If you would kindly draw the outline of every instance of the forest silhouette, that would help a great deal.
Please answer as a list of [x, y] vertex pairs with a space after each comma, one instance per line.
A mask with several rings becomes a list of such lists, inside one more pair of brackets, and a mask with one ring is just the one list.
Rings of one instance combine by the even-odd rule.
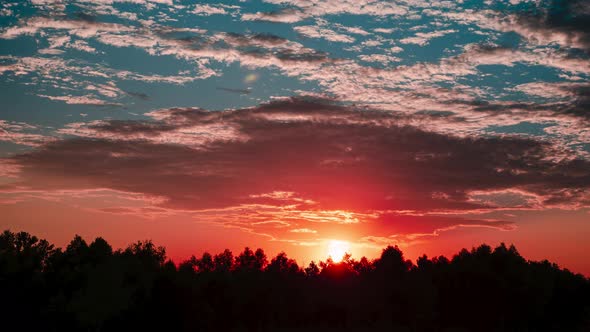
[[470, 250], [463, 249], [451, 258], [422, 256], [414, 263], [406, 259], [398, 247], [387, 246], [376, 260], [353, 259], [348, 255], [338, 264], [332, 260], [300, 266], [283, 252], [269, 259], [262, 249], [253, 250], [246, 248], [235, 256], [229, 249], [215, 255], [207, 253], [176, 264], [167, 258], [165, 250], [149, 241], [139, 241], [116, 251], [101, 237], [89, 244], [77, 235], [64, 250], [27, 233], [5, 231], [0, 236], [0, 282], [2, 330], [43, 331], [590, 331], [590, 280], [547, 261], [535, 262], [524, 259], [514, 246], [499, 245], [495, 249], [485, 244]]

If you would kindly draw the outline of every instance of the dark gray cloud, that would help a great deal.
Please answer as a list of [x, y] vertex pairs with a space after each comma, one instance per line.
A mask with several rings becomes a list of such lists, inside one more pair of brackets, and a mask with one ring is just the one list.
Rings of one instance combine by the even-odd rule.
[[575, 47], [583, 47], [586, 52], [590, 51], [590, 4], [584, 0], [545, 0], [536, 2], [525, 11], [520, 13], [518, 22], [529, 28], [537, 31], [542, 34], [559, 33], [565, 37], [567, 43]]
[[232, 93], [241, 94], [250, 94], [252, 90], [246, 89], [229, 88], [223, 87], [217, 87], [218, 90], [220, 90]]
[[[344, 105], [304, 99], [292, 99], [261, 105], [254, 108], [231, 111], [208, 111], [199, 109], [179, 108], [159, 111], [151, 114], [160, 121], [108, 121], [86, 127], [100, 139], [71, 139], [50, 143], [32, 152], [11, 158], [21, 166], [20, 182], [12, 185], [43, 189], [107, 188], [164, 197], [168, 207], [186, 209], [222, 208], [242, 204], [278, 204], [272, 196], [252, 196], [275, 192], [292, 192], [296, 196], [310, 201], [301, 205], [310, 209], [346, 209], [359, 212], [401, 210], [432, 212], [445, 210], [460, 211], [496, 207], [470, 199], [470, 192], [493, 192], [518, 189], [539, 197], [539, 204], [587, 204], [587, 191], [590, 186], [590, 164], [586, 160], [547, 158], [555, 152], [550, 144], [524, 138], [481, 138], [459, 137], [424, 131], [415, 127], [399, 125], [399, 119], [393, 114], [374, 111], [356, 111]], [[190, 137], [167, 142], [161, 139], [162, 135], [170, 135], [178, 129], [207, 128], [212, 125], [234, 128], [235, 136], [220, 140], [212, 138], [199, 148], [193, 148]]]
[[150, 98], [150, 96], [148, 94], [140, 92], [130, 91], [125, 91], [125, 93], [132, 97], [137, 98], [143, 100], [149, 100]]

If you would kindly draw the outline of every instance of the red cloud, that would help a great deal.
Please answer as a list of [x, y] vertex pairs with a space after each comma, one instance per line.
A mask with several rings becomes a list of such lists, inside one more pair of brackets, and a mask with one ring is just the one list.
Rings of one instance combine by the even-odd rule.
[[[554, 205], [588, 206], [587, 190], [590, 185], [590, 163], [582, 160], [549, 160], [552, 148], [549, 144], [523, 138], [464, 138], [424, 131], [415, 127], [399, 125], [399, 117], [390, 113], [352, 110], [344, 106], [315, 100], [291, 99], [242, 110], [215, 112], [193, 109], [172, 109], [150, 113], [157, 121], [139, 122], [109, 121], [79, 127], [85, 137], [52, 142], [32, 152], [16, 156], [10, 160], [20, 168], [19, 182], [9, 185], [42, 190], [105, 188], [165, 198], [162, 207], [200, 212], [217, 210], [215, 218], [236, 225], [227, 209], [257, 205], [255, 212], [248, 208], [249, 216], [240, 227], [278, 227], [321, 231], [320, 226], [308, 224], [323, 219], [344, 225], [346, 219], [336, 211], [350, 213], [348, 224], [369, 222], [392, 226], [390, 233], [431, 233], [461, 225], [474, 225], [509, 228], [509, 223], [430, 217], [408, 217], [401, 213], [428, 214], [440, 212], [460, 212], [511, 207], [490, 203], [488, 199], [474, 200], [471, 193], [511, 190], [534, 196], [538, 208]], [[230, 135], [200, 131], [192, 135], [193, 128], [226, 128]], [[165, 139], [176, 131], [186, 134], [172, 141]], [[198, 137], [200, 144], [194, 144], [193, 137]]]

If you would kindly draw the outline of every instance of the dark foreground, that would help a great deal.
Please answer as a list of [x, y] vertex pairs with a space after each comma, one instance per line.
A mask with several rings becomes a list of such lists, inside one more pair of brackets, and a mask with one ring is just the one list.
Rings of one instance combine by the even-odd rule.
[[229, 250], [214, 256], [205, 253], [200, 259], [194, 257], [177, 266], [166, 258], [164, 249], [148, 241], [132, 244], [127, 249], [115, 251], [100, 237], [88, 244], [78, 236], [63, 251], [26, 233], [12, 233], [7, 231], [0, 235], [0, 317], [3, 331], [342, 331], [590, 331], [590, 281], [548, 262], [530, 262], [521, 257], [515, 248], [501, 245], [494, 249], [486, 245], [468, 251], [464, 249], [450, 260], [444, 257], [419, 258], [416, 266], [405, 259], [397, 247], [386, 247], [380, 258], [373, 261], [345, 259], [342, 263], [327, 262], [302, 268], [282, 253], [268, 261], [263, 251], [246, 249], [235, 258]]

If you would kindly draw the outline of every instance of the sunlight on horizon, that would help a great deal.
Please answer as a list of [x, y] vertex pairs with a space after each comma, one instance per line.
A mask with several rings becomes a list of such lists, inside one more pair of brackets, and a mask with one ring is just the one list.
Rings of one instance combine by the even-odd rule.
[[336, 263], [342, 261], [342, 260], [347, 253], [350, 254], [350, 243], [346, 241], [336, 240], [330, 240], [328, 243], [327, 252], [329, 257]]

